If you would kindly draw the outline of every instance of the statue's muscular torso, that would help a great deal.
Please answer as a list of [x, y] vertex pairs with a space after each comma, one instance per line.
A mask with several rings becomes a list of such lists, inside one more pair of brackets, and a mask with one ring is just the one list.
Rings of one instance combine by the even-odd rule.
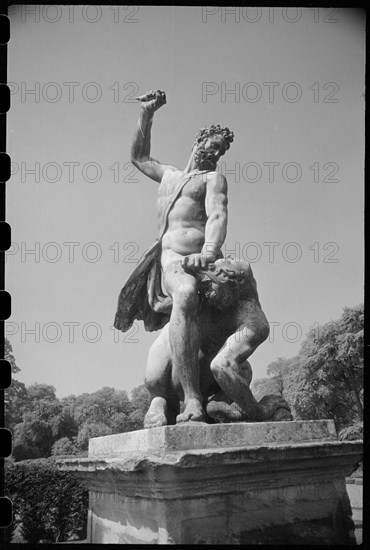
[[[207, 173], [202, 172], [198, 174], [196, 172], [185, 185], [168, 214], [166, 230], [162, 238], [162, 258], [164, 261], [172, 259], [178, 259], [178, 255], [185, 256], [189, 254], [200, 252], [204, 243], [205, 237], [205, 226], [207, 221], [207, 217], [205, 209], [205, 204]], [[168, 203], [169, 198], [172, 194], [182, 172], [177, 171], [166, 173], [159, 189], [157, 204], [158, 213], [164, 210], [164, 205]]]

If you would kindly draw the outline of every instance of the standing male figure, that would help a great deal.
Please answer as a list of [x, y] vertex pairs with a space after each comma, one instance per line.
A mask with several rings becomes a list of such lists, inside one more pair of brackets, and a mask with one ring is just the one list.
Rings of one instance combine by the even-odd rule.
[[[165, 93], [158, 90], [149, 92], [140, 98], [141, 104], [141, 111], [132, 146], [131, 161], [141, 172], [160, 184], [157, 205], [157, 211], [162, 227], [160, 254], [161, 277], [164, 289], [172, 301], [172, 308], [169, 327], [169, 335], [172, 354], [172, 368], [180, 380], [184, 393], [184, 412], [177, 416], [176, 422], [193, 421], [202, 421], [205, 417], [199, 383], [199, 364], [198, 359], [200, 339], [197, 319], [199, 306], [198, 285], [195, 273], [213, 263], [221, 255], [220, 250], [226, 236], [227, 218], [227, 183], [224, 176], [215, 171], [218, 160], [225, 153], [233, 139], [233, 134], [229, 129], [216, 126], [202, 129], [197, 135], [188, 163], [182, 172], [173, 166], [163, 164], [150, 156], [151, 130], [154, 112], [166, 103]], [[122, 330], [122, 326], [116, 316], [115, 326]]]

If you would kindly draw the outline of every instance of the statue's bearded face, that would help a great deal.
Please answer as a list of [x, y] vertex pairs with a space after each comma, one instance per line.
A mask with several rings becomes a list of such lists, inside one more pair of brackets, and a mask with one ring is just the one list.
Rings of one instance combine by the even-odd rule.
[[226, 151], [226, 145], [221, 135], [215, 135], [211, 136], [207, 138], [201, 143], [197, 147], [195, 152], [194, 159], [196, 165], [198, 169], [203, 170], [215, 170], [219, 159]]
[[201, 294], [209, 305], [221, 311], [225, 311], [238, 305], [242, 301], [254, 299], [258, 296], [252, 282], [253, 276], [248, 262], [234, 260], [226, 258], [220, 258], [213, 264], [209, 265], [207, 271], [200, 271], [197, 276], [200, 282], [199, 289]]

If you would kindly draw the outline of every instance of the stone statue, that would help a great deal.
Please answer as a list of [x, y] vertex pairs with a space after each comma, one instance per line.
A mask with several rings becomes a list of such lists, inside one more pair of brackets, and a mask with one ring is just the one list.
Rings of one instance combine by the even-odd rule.
[[[228, 422], [251, 420], [291, 420], [289, 405], [278, 396], [266, 396], [258, 404], [249, 388], [253, 373], [248, 358], [269, 335], [269, 326], [260, 304], [255, 280], [249, 263], [223, 258], [221, 248], [225, 240], [227, 227], [227, 179], [216, 170], [218, 160], [229, 148], [234, 136], [229, 129], [213, 125], [198, 132], [189, 160], [184, 171], [161, 163], [150, 156], [151, 129], [154, 112], [166, 103], [165, 93], [158, 90], [149, 92], [140, 97], [141, 111], [132, 146], [132, 163], [143, 173], [160, 184], [157, 203], [159, 237], [143, 256], [121, 291], [114, 326], [121, 331], [128, 331], [135, 319], [143, 320], [147, 331], [163, 329], [150, 349], [145, 379], [152, 401], [145, 419], [145, 428], [185, 422]], [[180, 401], [184, 401], [184, 411], [180, 413]]]

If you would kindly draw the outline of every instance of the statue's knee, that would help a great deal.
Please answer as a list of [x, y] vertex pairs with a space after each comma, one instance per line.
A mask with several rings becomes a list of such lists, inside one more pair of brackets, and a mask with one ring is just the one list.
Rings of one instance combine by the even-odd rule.
[[210, 365], [210, 369], [212, 373], [216, 379], [220, 376], [224, 368], [223, 365], [222, 366], [218, 357], [216, 357], [216, 358], [212, 360]]
[[262, 323], [264, 324], [253, 325], [255, 326], [248, 325], [248, 327], [245, 331], [244, 336], [244, 340], [253, 351], [262, 343], [268, 338], [270, 332], [270, 328], [268, 323]]

